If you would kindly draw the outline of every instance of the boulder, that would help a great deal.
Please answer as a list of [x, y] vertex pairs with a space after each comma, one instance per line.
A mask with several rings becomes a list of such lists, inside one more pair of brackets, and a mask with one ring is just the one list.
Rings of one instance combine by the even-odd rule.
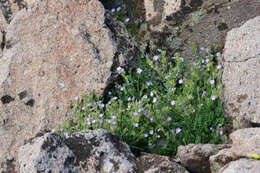
[[155, 154], [143, 153], [142, 154], [138, 159], [137, 162], [138, 171], [141, 173], [156, 173], [154, 172], [163, 173], [167, 173], [171, 172], [176, 173], [188, 173], [188, 172], [184, 167], [179, 164], [173, 159], [167, 156], [163, 156]]
[[218, 153], [221, 149], [232, 147], [228, 144], [219, 145], [209, 144], [191, 144], [184, 146], [180, 146], [178, 147], [178, 151], [176, 157], [186, 169], [193, 173], [209, 173], [211, 172], [210, 169], [209, 157]]
[[[260, 156], [260, 128], [247, 128], [243, 129], [240, 129], [230, 134], [230, 138], [232, 139], [233, 143], [231, 148], [222, 150], [215, 155], [211, 156], [209, 160], [212, 173], [216, 173], [222, 168], [227, 166], [230, 162], [243, 158], [252, 159]], [[246, 160], [249, 161], [251, 160]]]
[[78, 162], [81, 168], [84, 172], [91, 173], [100, 173], [98, 172], [107, 173], [133, 173], [137, 172], [135, 156], [131, 153], [130, 149], [127, 144], [122, 141], [118, 136], [113, 135], [102, 129], [96, 130], [87, 130], [75, 133], [73, 133], [70, 137], [65, 140], [66, 145], [71, 149], [76, 156]]
[[223, 55], [224, 61], [223, 83], [225, 84], [224, 91], [224, 107], [225, 111], [231, 118], [239, 121], [243, 119], [246, 119], [254, 123], [260, 123], [260, 16], [258, 16], [245, 22], [241, 27], [233, 29], [227, 33], [224, 51]]
[[135, 157], [131, 152], [129, 147], [117, 136], [113, 135], [102, 129], [94, 130], [87, 130], [74, 133], [65, 139], [55, 133], [39, 133], [39, 135], [34, 138], [30, 139], [19, 149], [18, 156], [19, 169], [20, 173], [54, 172], [71, 172], [75, 173], [79, 172], [92, 173], [133, 173], [137, 172]]
[[233, 161], [225, 167], [218, 172], [219, 173], [255, 173], [259, 172], [260, 168], [260, 161], [258, 160], [249, 159], [241, 158], [241, 159], [234, 161]]
[[1, 138], [0, 143], [0, 172], [6, 171], [8, 165], [16, 165], [17, 153], [19, 147], [23, 145], [24, 141], [34, 136], [38, 132], [46, 128], [52, 128], [60, 122], [66, 119], [64, 115], [68, 112], [68, 107], [74, 98], [80, 94], [77, 88], [84, 89], [95, 90], [95, 93], [101, 93], [117, 79], [116, 67], [120, 66], [127, 68], [137, 63], [139, 53], [135, 43], [122, 23], [115, 20], [109, 12], [106, 13], [101, 3], [97, 0], [80, 0], [76, 1], [66, 0], [59, 0], [53, 1], [43, 0], [31, 4], [27, 9], [23, 9], [18, 12], [7, 27], [2, 58], [0, 60], [0, 134]]
[[40, 137], [37, 137], [31, 140], [26, 144], [19, 149], [18, 155], [19, 173], [28, 173], [49, 172], [68, 172], [79, 173], [80, 169], [76, 162], [76, 158], [72, 151], [66, 146], [64, 141], [61, 136], [54, 133], [47, 133]]

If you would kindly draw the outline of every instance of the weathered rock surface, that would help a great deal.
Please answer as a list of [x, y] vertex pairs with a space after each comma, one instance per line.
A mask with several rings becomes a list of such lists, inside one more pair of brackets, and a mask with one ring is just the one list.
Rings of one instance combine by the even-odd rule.
[[243, 158], [235, 161], [233, 161], [224, 168], [219, 171], [218, 173], [258, 173], [260, 169], [260, 162], [259, 160], [247, 159]]
[[31, 138], [39, 131], [48, 127], [52, 128], [57, 124], [65, 119], [68, 104], [70, 104], [72, 99], [79, 95], [78, 88], [84, 89], [88, 88], [93, 89], [98, 93], [103, 92], [104, 88], [116, 79], [115, 70], [118, 66], [127, 67], [135, 63], [138, 56], [138, 51], [135, 43], [127, 32], [123, 24], [114, 20], [109, 13], [105, 14], [105, 10], [100, 2], [96, 0], [91, 0], [87, 1], [83, 0], [76, 1], [64, 0], [49, 1], [45, 0], [32, 3], [27, 9], [23, 9], [18, 12], [12, 20], [7, 29], [3, 54], [0, 60], [0, 130], [0, 172], [4, 172], [9, 167], [7, 172], [15, 171], [18, 148], [24, 143], [24, 140]]
[[135, 160], [135, 156], [131, 153], [130, 149], [126, 143], [122, 142], [118, 136], [112, 135], [105, 130], [101, 129], [93, 131], [89, 130], [73, 133], [71, 137], [67, 138], [65, 142], [67, 145], [73, 152], [76, 156], [79, 164], [82, 170], [89, 173], [97, 173], [101, 172], [106, 173], [133, 173], [137, 171]]
[[180, 146], [178, 147], [178, 151], [176, 157], [186, 169], [193, 173], [209, 173], [211, 172], [210, 169], [209, 157], [218, 153], [222, 149], [231, 147], [230, 145], [226, 144], [221, 145], [207, 144], [191, 144], [184, 146]]
[[171, 172], [176, 173], [188, 173], [188, 172], [184, 167], [179, 164], [174, 160], [166, 156], [162, 156], [154, 154], [144, 153], [138, 158], [137, 162], [138, 172], [143, 173], [157, 173], [155, 172], [162, 173], [167, 173]]
[[225, 110], [228, 115], [234, 119], [246, 119], [251, 121], [255, 123], [260, 123], [260, 15], [248, 21], [238, 28], [233, 29], [227, 33], [225, 47], [223, 55], [224, 59], [224, 63], [223, 82], [225, 86], [224, 91], [225, 106]]
[[241, 158], [246, 158], [250, 159], [254, 157], [253, 156], [252, 154], [256, 154], [260, 157], [260, 128], [248, 128], [244, 129], [240, 129], [230, 134], [230, 138], [232, 139], [233, 143], [231, 148], [222, 150], [215, 155], [211, 156], [210, 159], [209, 158], [212, 173], [216, 173], [217, 172], [223, 167], [233, 161], [237, 160]]
[[3, 16], [4, 14], [5, 20], [8, 22], [6, 23], [10, 23], [13, 18], [16, 14], [17, 12], [24, 8], [26, 8], [28, 3], [31, 3], [37, 1], [35, 0], [1, 0], [0, 3], [0, 8], [2, 11]]
[[68, 172], [79, 173], [80, 169], [76, 162], [76, 158], [72, 151], [66, 146], [62, 137], [54, 133], [48, 133], [43, 136], [35, 138], [20, 148], [18, 153], [19, 173], [27, 173], [50, 172]]
[[[192, 44], [193, 40], [203, 47], [208, 47], [212, 44], [219, 51], [223, 50], [225, 43], [225, 37], [228, 31], [236, 27], [240, 26], [248, 20], [260, 15], [260, 5], [259, 0], [252, 0], [248, 1], [240, 0], [233, 1], [219, 0], [183, 0], [179, 9], [175, 12], [167, 16], [165, 20], [161, 23], [161, 18], [157, 19], [155, 16], [153, 20], [148, 21], [151, 32], [146, 31], [149, 39], [150, 45], [159, 45], [163, 49], [168, 50], [168, 53], [174, 54], [176, 51], [181, 52], [182, 57], [191, 59], [194, 58], [194, 50]], [[155, 11], [156, 16], [162, 16], [164, 12], [159, 12], [158, 7]], [[149, 2], [162, 2], [154, 0]], [[173, 3], [178, 3], [178, 1], [170, 1]], [[162, 3], [156, 3], [163, 7]], [[152, 10], [154, 8], [148, 7]]]
[[20, 173], [24, 173], [51, 172], [70, 172], [77, 173], [75, 172], [96, 173], [133, 173], [137, 172], [135, 160], [135, 156], [132, 154], [128, 145], [121, 141], [118, 136], [115, 136], [102, 129], [94, 130], [93, 131], [89, 130], [78, 132], [73, 134], [65, 140], [60, 136], [55, 133], [47, 133], [43, 136], [37, 137], [29, 141], [19, 149], [18, 160], [19, 158], [19, 169]]

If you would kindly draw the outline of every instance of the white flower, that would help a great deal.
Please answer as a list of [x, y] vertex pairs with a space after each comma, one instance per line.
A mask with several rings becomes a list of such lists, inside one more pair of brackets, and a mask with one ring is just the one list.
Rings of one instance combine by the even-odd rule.
[[183, 83], [183, 79], [180, 79], [179, 82], [179, 84], [182, 84]]
[[157, 98], [155, 96], [153, 99], [153, 103], [157, 102]]
[[218, 51], [216, 54], [217, 57], [221, 55], [220, 51], [219, 53]]
[[127, 18], [126, 17], [125, 22], [129, 22], [130, 20], [131, 19]]
[[156, 61], [158, 60], [158, 55], [154, 55], [156, 56], [153, 56], [153, 60]]
[[111, 11], [112, 13], [115, 12], [115, 8], [112, 8]]
[[141, 68], [137, 68], [137, 73], [140, 73], [138, 74], [142, 73], [142, 69]]
[[216, 82], [214, 80], [210, 80], [210, 82], [212, 85]]
[[173, 99], [171, 102], [172, 107], [174, 104], [175, 106], [175, 101]]
[[150, 93], [151, 98], [154, 94], [154, 92], [152, 90]]
[[212, 95], [211, 98], [213, 100], [217, 99], [216, 98], [216, 96]]
[[223, 66], [222, 65], [218, 65], [217, 68], [218, 70], [222, 68]]
[[124, 72], [124, 69], [120, 67], [118, 67], [117, 70], [118, 73], [120, 73]]
[[121, 7], [118, 7], [116, 10], [118, 13], [121, 9]]

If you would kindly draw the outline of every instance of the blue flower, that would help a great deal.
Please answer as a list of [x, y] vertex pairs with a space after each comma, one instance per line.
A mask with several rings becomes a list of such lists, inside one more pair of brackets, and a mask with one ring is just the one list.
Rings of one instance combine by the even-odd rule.
[[177, 134], [181, 132], [183, 130], [181, 128], [177, 128], [176, 131]]

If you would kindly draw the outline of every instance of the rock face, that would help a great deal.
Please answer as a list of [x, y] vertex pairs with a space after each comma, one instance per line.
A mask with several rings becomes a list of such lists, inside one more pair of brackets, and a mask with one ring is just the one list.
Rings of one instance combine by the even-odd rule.
[[249, 120], [255, 123], [260, 123], [260, 56], [260, 15], [248, 21], [238, 28], [233, 29], [227, 33], [225, 47], [223, 55], [224, 59], [224, 63], [223, 82], [225, 86], [224, 91], [225, 106], [225, 110], [231, 118], [240, 120], [245, 119]]
[[73, 98], [79, 95], [78, 88], [85, 89], [93, 89], [98, 93], [102, 93], [107, 85], [116, 80], [115, 70], [118, 66], [122, 66], [126, 68], [136, 63], [138, 56], [138, 51], [135, 43], [127, 32], [123, 24], [114, 20], [109, 13], [106, 13], [101, 3], [97, 0], [80, 0], [76, 1], [64, 0], [49, 1], [43, 0], [31, 4], [27, 9], [23, 9], [17, 13], [7, 28], [4, 44], [3, 55], [0, 61], [0, 139], [0, 172], [6, 171], [8, 165], [12, 165], [11, 172], [15, 170], [14, 166], [16, 161], [18, 148], [24, 143], [24, 140], [31, 138], [39, 131], [48, 127], [52, 128], [61, 121], [64, 120], [67, 108]]
[[92, 173], [135, 173], [137, 170], [134, 156], [131, 152], [127, 144], [123, 142], [116, 136], [110, 134], [106, 131], [102, 129], [91, 131], [90, 130], [78, 132], [73, 134], [67, 139], [63, 140], [62, 137], [54, 133], [48, 133], [43, 136], [37, 137], [28, 142], [28, 143], [20, 148], [18, 156], [20, 173], [54, 172], [71, 172], [75, 173], [79, 172]]
[[179, 161], [180, 159], [181, 164], [188, 170], [193, 173], [209, 173], [211, 172], [210, 169], [209, 157], [218, 153], [222, 149], [231, 147], [230, 145], [226, 144], [221, 145], [207, 144], [191, 144], [184, 146], [180, 146], [178, 147], [178, 151], [176, 156]]
[[[222, 150], [215, 155], [211, 156], [209, 160], [212, 173], [216, 173], [219, 171], [222, 173], [220, 169], [224, 170], [224, 168], [228, 167], [227, 170], [229, 170], [234, 167], [234, 171], [239, 169], [243, 170], [246, 168], [244, 163], [251, 162], [252, 158], [254, 158], [254, 154], [260, 156], [260, 128], [246, 128], [244, 129], [240, 129], [230, 134], [230, 138], [232, 139], [233, 143], [231, 148]], [[254, 160], [251, 164], [255, 166], [249, 169], [254, 170], [255, 170], [259, 169], [259, 165], [258, 165], [254, 163], [259, 163], [259, 161], [255, 162]], [[233, 164], [232, 161], [239, 160], [239, 162], [234, 162]], [[239, 166], [238, 166], [241, 161], [241, 167], [240, 169]], [[246, 160], [241, 160], [241, 158], [246, 158]], [[230, 166], [227, 166], [230, 162], [231, 162]]]
[[143, 173], [156, 173], [154, 172], [163, 173], [167, 173], [171, 172], [176, 173], [188, 173], [188, 171], [182, 166], [172, 159], [166, 156], [162, 156], [154, 154], [144, 153], [138, 158], [137, 162], [138, 172]]
[[234, 161], [227, 165], [228, 166], [224, 168], [219, 171], [218, 173], [255, 173], [259, 172], [260, 168], [260, 162], [259, 160], [247, 159], [241, 158], [243, 159], [241, 159]]
[[72, 151], [66, 146], [62, 137], [56, 134], [52, 133], [52, 134], [48, 133], [43, 136], [36, 138], [29, 142], [25, 145], [20, 148], [18, 154], [19, 172], [22, 173], [53, 172], [68, 172], [79, 173], [80, 171], [79, 167], [76, 163], [76, 158]]
[[72, 134], [72, 136], [66, 139], [65, 143], [73, 152], [76, 156], [81, 169], [88, 173], [97, 173], [101, 172], [106, 173], [133, 173], [137, 172], [136, 164], [134, 155], [131, 153], [130, 149], [126, 143], [122, 142], [118, 136], [115, 136], [102, 129], [92, 131], [90, 130], [83, 131], [76, 133]]

